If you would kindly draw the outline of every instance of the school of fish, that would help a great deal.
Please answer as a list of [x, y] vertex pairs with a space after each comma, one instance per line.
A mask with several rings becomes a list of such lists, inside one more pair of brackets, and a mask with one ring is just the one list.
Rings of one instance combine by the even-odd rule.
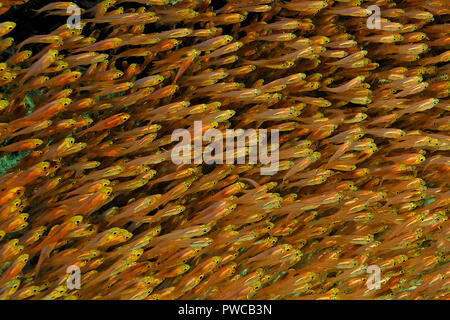
[[[103, 0], [81, 9], [80, 28], [69, 28], [71, 2], [50, 2], [35, 8], [35, 20], [58, 15], [62, 22], [47, 34], [36, 34], [16, 41], [10, 34], [21, 25], [0, 19], [0, 156], [26, 152], [23, 160], [0, 177], [0, 299], [450, 299], [449, 241], [450, 115], [450, 3], [446, 0], [307, 0], [180, 0]], [[270, 151], [279, 153], [279, 172], [261, 176], [259, 164], [176, 164], [171, 160], [172, 134], [177, 128], [193, 131], [194, 120], [203, 122], [202, 132], [214, 128], [225, 133], [227, 129], [276, 129], [280, 131], [279, 144], [269, 144]], [[28, 5], [26, 0], [0, 0], [0, 17], [13, 7]], [[378, 28], [368, 28], [367, 20], [372, 17], [371, 4], [381, 8]], [[81, 287], [71, 288], [69, 267], [81, 271]], [[368, 285], [374, 267], [381, 272], [377, 285]], [[249, 144], [233, 156], [248, 156]]]

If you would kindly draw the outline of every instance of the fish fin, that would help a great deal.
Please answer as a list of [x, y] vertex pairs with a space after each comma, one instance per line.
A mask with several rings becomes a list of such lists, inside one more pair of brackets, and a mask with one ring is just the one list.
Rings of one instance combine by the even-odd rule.
[[36, 277], [38, 276], [41, 266], [45, 259], [49, 257], [51, 252], [54, 248], [56, 244], [51, 244], [44, 246], [44, 247], [41, 251], [38, 262], [35, 269], [35, 273]]

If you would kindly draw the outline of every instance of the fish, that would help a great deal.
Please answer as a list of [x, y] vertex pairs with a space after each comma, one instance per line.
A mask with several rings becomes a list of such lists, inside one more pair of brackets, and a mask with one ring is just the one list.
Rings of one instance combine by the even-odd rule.
[[104, 120], [85, 130], [78, 133], [78, 136], [81, 136], [88, 133], [88, 132], [99, 131], [112, 128], [123, 123], [129, 119], [130, 115], [126, 113], [119, 113]]
[[[448, 210], [449, 144], [448, 128], [449, 63], [447, 9], [443, 0], [390, 2], [374, 1], [382, 10], [378, 21], [361, 1], [225, 1], [221, 6], [211, 1], [125, 0], [101, 0], [80, 3], [80, 28], [71, 29], [68, 21], [45, 23], [35, 35], [20, 32], [23, 18], [8, 15], [0, 25], [0, 154], [0, 295], [1, 299], [76, 300], [212, 299], [216, 300], [293, 299], [368, 299], [447, 299]], [[40, 23], [48, 16], [68, 16], [72, 2], [48, 2], [40, 8], [22, 1], [4, 1], [0, 11], [34, 9], [33, 23]], [[73, 289], [67, 285], [69, 264], [81, 268], [81, 288]], [[369, 266], [380, 268], [380, 289], [368, 288]], [[261, 170], [269, 168], [266, 159], [278, 169], [267, 175]], [[172, 160], [177, 150], [183, 161]], [[184, 133], [180, 140], [174, 139], [175, 133]], [[251, 158], [259, 150], [256, 162]]]

